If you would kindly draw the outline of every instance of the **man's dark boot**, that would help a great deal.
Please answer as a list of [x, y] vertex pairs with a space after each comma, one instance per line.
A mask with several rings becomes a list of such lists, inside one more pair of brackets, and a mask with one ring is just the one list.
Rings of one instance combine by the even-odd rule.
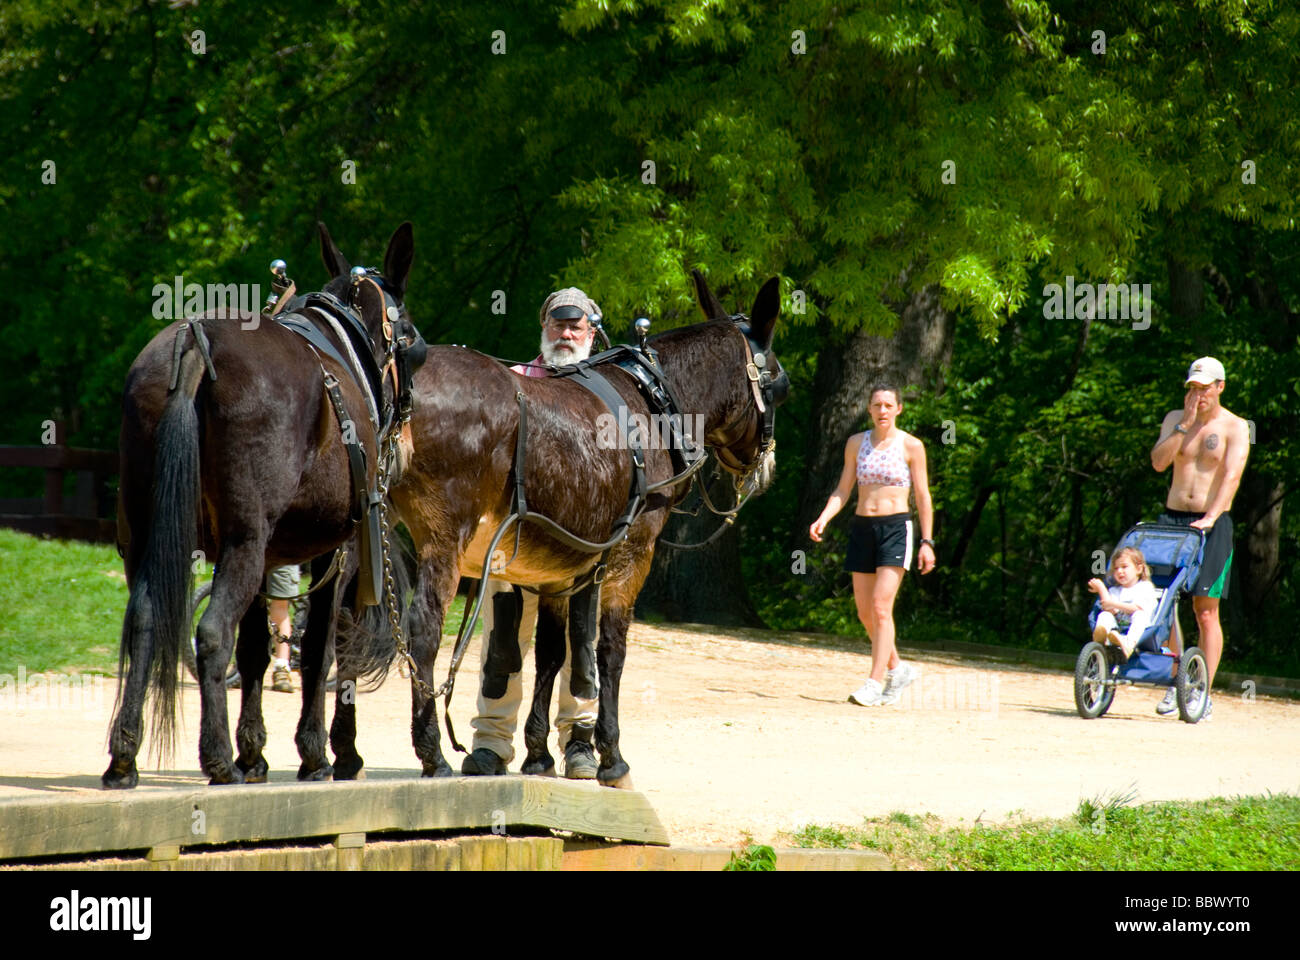
[[461, 776], [476, 776], [485, 775], [489, 776], [502, 775], [508, 773], [506, 764], [495, 752], [487, 748], [477, 748], [463, 762]]
[[594, 729], [593, 725], [576, 724], [571, 729], [570, 738], [565, 748], [565, 764], [564, 777], [568, 779], [583, 780], [596, 779], [598, 767], [591, 742]]

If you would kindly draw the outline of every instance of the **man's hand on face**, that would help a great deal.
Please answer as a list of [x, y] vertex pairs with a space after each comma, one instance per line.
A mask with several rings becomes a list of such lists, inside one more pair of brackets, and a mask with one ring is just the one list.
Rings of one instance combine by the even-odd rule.
[[1190, 427], [1195, 420], [1198, 414], [1201, 391], [1194, 387], [1187, 387], [1182, 418], [1179, 423], [1185, 428]]

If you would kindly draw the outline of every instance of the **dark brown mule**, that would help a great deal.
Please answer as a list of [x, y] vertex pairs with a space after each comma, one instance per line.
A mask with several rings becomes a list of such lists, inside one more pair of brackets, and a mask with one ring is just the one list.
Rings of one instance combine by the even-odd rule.
[[[515, 479], [513, 466], [522, 392], [528, 405], [525, 474], [529, 509], [550, 518], [585, 541], [604, 542], [627, 506], [632, 469], [628, 452], [599, 441], [599, 418], [609, 411], [599, 399], [572, 379], [521, 378], [493, 359], [459, 346], [430, 347], [427, 363], [415, 377], [415, 457], [391, 495], [415, 542], [419, 578], [413, 602], [421, 628], [412, 632], [413, 742], [427, 777], [452, 774], [441, 750], [434, 701], [429, 695], [444, 618], [461, 576], [482, 577], [486, 549], [501, 521], [511, 513]], [[785, 377], [769, 350], [779, 309], [779, 288], [775, 277], [758, 293], [749, 325], [728, 318], [701, 278], [697, 278], [702, 309], [710, 322], [667, 332], [651, 339], [664, 376], [676, 394], [682, 415], [702, 415], [704, 439], [723, 461], [761, 486], [770, 474], [772, 455], [762, 442], [762, 417], [749, 376], [754, 355], [761, 352], [773, 376]], [[636, 597], [649, 570], [656, 540], [674, 502], [686, 493], [684, 484], [649, 494], [647, 507], [630, 529], [628, 538], [610, 553], [599, 606], [600, 717], [595, 730], [602, 783], [617, 783], [629, 770], [618, 749], [618, 696], [628, 627]], [[597, 557], [566, 546], [531, 524], [523, 524], [516, 554], [513, 530], [502, 543], [509, 562], [501, 579], [554, 591], [591, 570]], [[633, 415], [650, 413], [630, 374], [616, 366], [601, 367]], [[646, 480], [652, 485], [675, 475], [670, 451], [653, 447], [645, 451]]]
[[[354, 535], [353, 488], [338, 421], [323, 384], [322, 363], [338, 381], [373, 484], [378, 451], [366, 404], [352, 377], [325, 353], [321, 362], [303, 338], [274, 322], [234, 311], [213, 311], [203, 319], [216, 378], [211, 380], [193, 332], [172, 324], [156, 336], [134, 362], [127, 375], [120, 442], [119, 547], [123, 553], [130, 594], [122, 631], [120, 662], [127, 665], [110, 731], [111, 764], [101, 779], [106, 788], [135, 787], [146, 688], [152, 688], [154, 741], [164, 755], [173, 746], [178, 652], [190, 634], [192, 569], [199, 550], [217, 565], [210, 603], [198, 626], [196, 642], [201, 694], [200, 763], [213, 784], [264, 781], [268, 770], [262, 752], [266, 737], [261, 711], [262, 677], [269, 659], [266, 613], [257, 598], [267, 568], [313, 560], [317, 578], [326, 572], [329, 553]], [[396, 338], [419, 339], [401, 307], [412, 258], [412, 226], [406, 222], [390, 239], [382, 277], [352, 285], [347, 262], [321, 224], [322, 257], [333, 279], [324, 291], [346, 302], [355, 288], [354, 307], [370, 340], [375, 361], [384, 364], [386, 317]], [[304, 712], [323, 715], [324, 659], [337, 610], [336, 579], [320, 590], [312, 605], [302, 665]], [[224, 678], [239, 622], [238, 664], [243, 681], [237, 760], [231, 756]], [[328, 777], [323, 738], [312, 740], [310, 723], [300, 726], [301, 777]], [[186, 345], [177, 365], [172, 354], [180, 332]], [[326, 334], [339, 352], [348, 350], [332, 331]]]

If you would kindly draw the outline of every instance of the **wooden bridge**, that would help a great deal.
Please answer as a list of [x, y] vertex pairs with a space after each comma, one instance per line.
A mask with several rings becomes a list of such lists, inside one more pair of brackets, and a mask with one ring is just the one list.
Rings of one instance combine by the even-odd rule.
[[[314, 784], [278, 783], [253, 785], [150, 788], [119, 792], [75, 792], [0, 801], [0, 870], [24, 869], [145, 870], [715, 870], [724, 868], [732, 852], [724, 848], [668, 848], [668, 834], [642, 793], [552, 778], [506, 776], [440, 779], [414, 778]], [[778, 853], [780, 869], [890, 869], [882, 855], [867, 852], [801, 850]]]

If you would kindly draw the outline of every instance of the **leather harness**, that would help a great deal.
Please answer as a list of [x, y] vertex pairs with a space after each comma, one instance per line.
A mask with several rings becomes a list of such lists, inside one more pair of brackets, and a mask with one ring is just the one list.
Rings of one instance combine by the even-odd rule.
[[[379, 486], [368, 484], [366, 451], [355, 430], [346, 429], [351, 420], [344, 402], [338, 378], [325, 367], [322, 357], [333, 359], [360, 390], [379, 451], [392, 430], [401, 430], [404, 438], [409, 437], [413, 371], [423, 360], [423, 341], [417, 336], [415, 342], [402, 347], [395, 344], [393, 327], [401, 312], [378, 271], [368, 270], [353, 276], [354, 287], [371, 282], [381, 293], [385, 306], [384, 347], [390, 359], [382, 370], [375, 359], [373, 342], [356, 309], [325, 290], [295, 297], [293, 284], [286, 281], [282, 297], [262, 315], [303, 338], [320, 362], [324, 389], [334, 410], [348, 459], [352, 493], [350, 516], [354, 524], [361, 523], [360, 554], [362, 567], [358, 579], [358, 600], [365, 605], [377, 604], [382, 588], [382, 539]], [[202, 318], [191, 318], [180, 325], [174, 342], [170, 391], [177, 385], [186, 331], [191, 331], [212, 380], [217, 376]], [[391, 368], [394, 398], [390, 403], [383, 390], [385, 373]], [[342, 345], [342, 350], [317, 324], [326, 325]], [[337, 550], [330, 568], [332, 573], [340, 566]], [[312, 586], [313, 591], [328, 581], [328, 576]], [[407, 353], [415, 353], [414, 363]]]

